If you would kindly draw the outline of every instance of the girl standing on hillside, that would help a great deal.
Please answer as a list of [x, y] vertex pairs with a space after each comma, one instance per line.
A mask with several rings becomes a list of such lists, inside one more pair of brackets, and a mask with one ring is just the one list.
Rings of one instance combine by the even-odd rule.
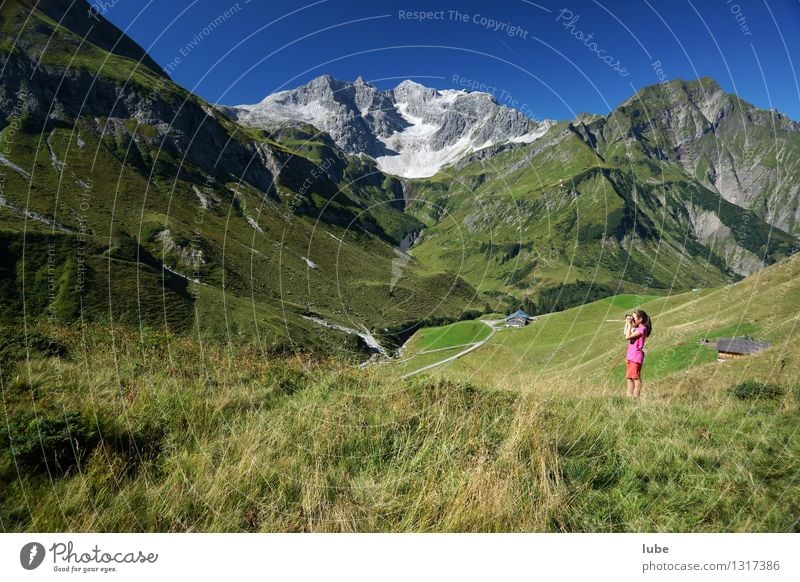
[[641, 390], [641, 369], [645, 354], [643, 349], [646, 339], [652, 334], [652, 323], [649, 317], [644, 311], [637, 309], [630, 315], [626, 315], [624, 330], [624, 337], [628, 341], [626, 371], [628, 397], [639, 398]]

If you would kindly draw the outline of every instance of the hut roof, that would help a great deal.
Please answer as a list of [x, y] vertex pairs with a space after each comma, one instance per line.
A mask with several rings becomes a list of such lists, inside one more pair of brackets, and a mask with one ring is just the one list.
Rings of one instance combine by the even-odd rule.
[[716, 341], [716, 348], [719, 352], [723, 352], [739, 354], [752, 354], [769, 347], [769, 343], [757, 341], [746, 338], [718, 338]]
[[517, 318], [529, 319], [530, 317], [527, 313], [522, 310], [517, 310], [516, 312], [506, 317], [506, 320]]

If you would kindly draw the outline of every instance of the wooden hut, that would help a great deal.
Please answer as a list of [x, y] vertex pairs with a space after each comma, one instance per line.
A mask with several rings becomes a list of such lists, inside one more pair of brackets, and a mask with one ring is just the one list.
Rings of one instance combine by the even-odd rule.
[[716, 343], [716, 348], [718, 352], [718, 359], [737, 359], [745, 356], [750, 355], [767, 348], [771, 344], [764, 342], [756, 341], [751, 338], [735, 338], [717, 338]]
[[505, 327], [523, 327], [528, 324], [531, 318], [527, 313], [522, 310], [518, 310], [505, 318]]

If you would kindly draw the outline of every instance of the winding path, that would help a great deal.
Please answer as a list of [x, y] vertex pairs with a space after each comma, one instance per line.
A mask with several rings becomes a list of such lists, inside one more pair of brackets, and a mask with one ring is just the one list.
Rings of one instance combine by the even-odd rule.
[[498, 329], [496, 326], [498, 323], [502, 323], [503, 320], [495, 321], [491, 321], [479, 320], [491, 328], [491, 332], [487, 337], [480, 341], [471, 345], [466, 349], [454, 355], [437, 362], [430, 364], [401, 376], [404, 379], [440, 365], [444, 364], [459, 358], [477, 349], [483, 345], [494, 336]]

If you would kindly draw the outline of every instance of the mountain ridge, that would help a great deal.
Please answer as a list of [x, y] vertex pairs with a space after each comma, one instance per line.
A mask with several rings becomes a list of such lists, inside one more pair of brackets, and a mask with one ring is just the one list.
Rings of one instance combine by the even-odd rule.
[[792, 235], [800, 235], [800, 124], [777, 111], [761, 109], [724, 90], [711, 78], [703, 77], [692, 81], [678, 79], [645, 87], [605, 116], [575, 126], [588, 144], [604, 159], [622, 165], [647, 159], [657, 163], [673, 163], [680, 167], [687, 177], [721, 196], [727, 201], [754, 212], [763, 220]]
[[[592, 283], [618, 292], [632, 282], [651, 288], [679, 289], [715, 286], [746, 276], [798, 249], [795, 216], [798, 203], [798, 158], [786, 154], [800, 147], [795, 122], [747, 104], [710, 83], [677, 80], [644, 88], [605, 116], [579, 116], [577, 120], [560, 122], [535, 142], [518, 148], [497, 148], [487, 153], [478, 152], [459, 161], [450, 172], [409, 183], [411, 213], [427, 225], [411, 251], [422, 260], [447, 268], [460, 267], [467, 280], [486, 292], [521, 294], [533, 301], [546, 288], [560, 285], [572, 297]], [[731, 187], [730, 175], [746, 188]], [[784, 179], [776, 189], [776, 175]], [[457, 173], [457, 184], [447, 174]]]
[[329, 75], [322, 75], [301, 86], [269, 95], [257, 104], [219, 107], [239, 123], [266, 130], [278, 123], [308, 123], [330, 134], [337, 145], [349, 153], [370, 155], [383, 171], [406, 178], [432, 176], [443, 167], [479, 149], [508, 142], [530, 142], [542, 135], [553, 122], [536, 122], [515, 109], [499, 104], [491, 94], [452, 89], [441, 90], [430, 88], [408, 79], [391, 89], [382, 90], [358, 77], [354, 82], [338, 80]]
[[[609, 154], [616, 165], [628, 165], [630, 156], [677, 163], [690, 178], [734, 204], [753, 211], [763, 220], [784, 231], [800, 235], [800, 124], [774, 109], [761, 109], [726, 91], [710, 76], [692, 80], [676, 79], [642, 87], [606, 114], [580, 114], [567, 122], [604, 161]], [[390, 90], [379, 90], [359, 76], [355, 82], [343, 81], [324, 74], [299, 87], [271, 94], [255, 105], [219, 106], [222, 111], [248, 126], [267, 130], [277, 124], [306, 123], [330, 134], [335, 143], [350, 153], [372, 156], [382, 171], [408, 179], [429, 178], [448, 167], [461, 168], [466, 161], [489, 158], [499, 152], [538, 141], [557, 122], [549, 120], [539, 123], [529, 119], [520, 112], [497, 103], [492, 94], [451, 89], [434, 89], [406, 79]], [[626, 143], [625, 152], [613, 144]]]

